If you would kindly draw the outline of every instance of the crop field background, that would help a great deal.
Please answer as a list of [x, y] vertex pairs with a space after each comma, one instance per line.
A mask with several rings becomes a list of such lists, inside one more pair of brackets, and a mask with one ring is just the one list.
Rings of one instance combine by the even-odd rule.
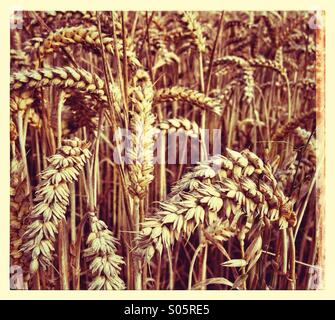
[[11, 29], [10, 138], [10, 266], [21, 274], [11, 285], [11, 289], [50, 290], [304, 290], [321, 288], [323, 257], [323, 209], [322, 205], [323, 149], [322, 68], [324, 49], [322, 31], [312, 23], [314, 13], [301, 11], [141, 12], [24, 11]]

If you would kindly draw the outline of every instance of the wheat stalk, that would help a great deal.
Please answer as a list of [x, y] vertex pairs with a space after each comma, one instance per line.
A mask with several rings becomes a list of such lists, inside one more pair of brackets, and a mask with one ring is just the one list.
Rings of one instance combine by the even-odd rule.
[[317, 148], [317, 143], [315, 137], [311, 137], [312, 133], [300, 127], [297, 127], [294, 132], [301, 141], [302, 144], [306, 144], [309, 140], [309, 145], [308, 149], [315, 155]]

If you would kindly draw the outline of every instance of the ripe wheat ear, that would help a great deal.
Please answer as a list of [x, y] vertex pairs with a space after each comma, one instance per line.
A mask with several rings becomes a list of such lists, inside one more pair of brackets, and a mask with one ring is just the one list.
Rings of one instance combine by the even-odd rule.
[[30, 215], [31, 221], [23, 237], [24, 241], [21, 249], [30, 256], [30, 272], [35, 273], [38, 269], [40, 265], [45, 268], [51, 264], [54, 249], [55, 236], [58, 232], [57, 228], [60, 221], [65, 218], [66, 209], [69, 202], [69, 183], [73, 183], [78, 177], [86, 161], [91, 155], [88, 149], [89, 144], [78, 139], [65, 140], [62, 147], [57, 150], [56, 154], [52, 156], [48, 159], [49, 165], [41, 174], [41, 183], [38, 185], [35, 198], [35, 204]]

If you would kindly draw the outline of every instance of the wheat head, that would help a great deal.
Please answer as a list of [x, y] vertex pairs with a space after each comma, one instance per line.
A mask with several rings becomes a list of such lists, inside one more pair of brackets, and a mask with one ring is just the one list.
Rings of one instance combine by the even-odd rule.
[[35, 273], [41, 265], [44, 269], [52, 263], [52, 252], [55, 250], [54, 243], [56, 239], [57, 227], [60, 221], [65, 218], [66, 209], [69, 202], [69, 183], [76, 181], [86, 161], [90, 156], [87, 143], [76, 138], [72, 140], [65, 140], [62, 147], [57, 150], [56, 154], [52, 156], [48, 159], [49, 165], [41, 174], [41, 183], [38, 185], [35, 197], [35, 204], [30, 214], [31, 222], [23, 236], [24, 242], [20, 249], [30, 256], [30, 272]]
[[89, 213], [89, 219], [91, 232], [89, 234], [87, 240], [87, 247], [84, 251], [84, 257], [86, 257], [89, 262], [89, 270], [93, 278], [89, 286], [89, 290], [121, 290], [125, 289], [125, 285], [123, 281], [120, 277], [121, 266], [124, 262], [122, 257], [116, 254], [116, 248], [117, 240], [114, 238], [112, 233], [104, 222], [96, 217], [94, 213]]
[[258, 156], [248, 150], [244, 150], [240, 153], [227, 148], [225, 156], [219, 155], [200, 163], [178, 181], [167, 200], [160, 203], [160, 210], [152, 216], [147, 218], [137, 239], [137, 252], [149, 263], [156, 251], [161, 255], [164, 248], [169, 250], [175, 241], [182, 236], [187, 239], [193, 234], [195, 229], [199, 227], [207, 227], [213, 224], [216, 220], [221, 219], [225, 226], [225, 240], [235, 235], [242, 241], [256, 221], [265, 224], [264, 219], [268, 219], [273, 223], [277, 223], [279, 228], [285, 228], [295, 223], [295, 215], [292, 209], [292, 204], [279, 188], [269, 164], [265, 164]]

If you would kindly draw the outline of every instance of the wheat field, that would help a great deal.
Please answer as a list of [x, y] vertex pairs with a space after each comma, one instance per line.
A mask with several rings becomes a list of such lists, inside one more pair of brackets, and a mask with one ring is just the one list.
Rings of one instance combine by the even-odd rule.
[[321, 30], [308, 23], [314, 13], [300, 11], [146, 12], [23, 11], [20, 26], [11, 29], [10, 136], [10, 262], [22, 274], [10, 288], [36, 290], [293, 290], [320, 288], [321, 269], [323, 264], [323, 216], [321, 180], [323, 171], [322, 89], [320, 80], [323, 50]]

